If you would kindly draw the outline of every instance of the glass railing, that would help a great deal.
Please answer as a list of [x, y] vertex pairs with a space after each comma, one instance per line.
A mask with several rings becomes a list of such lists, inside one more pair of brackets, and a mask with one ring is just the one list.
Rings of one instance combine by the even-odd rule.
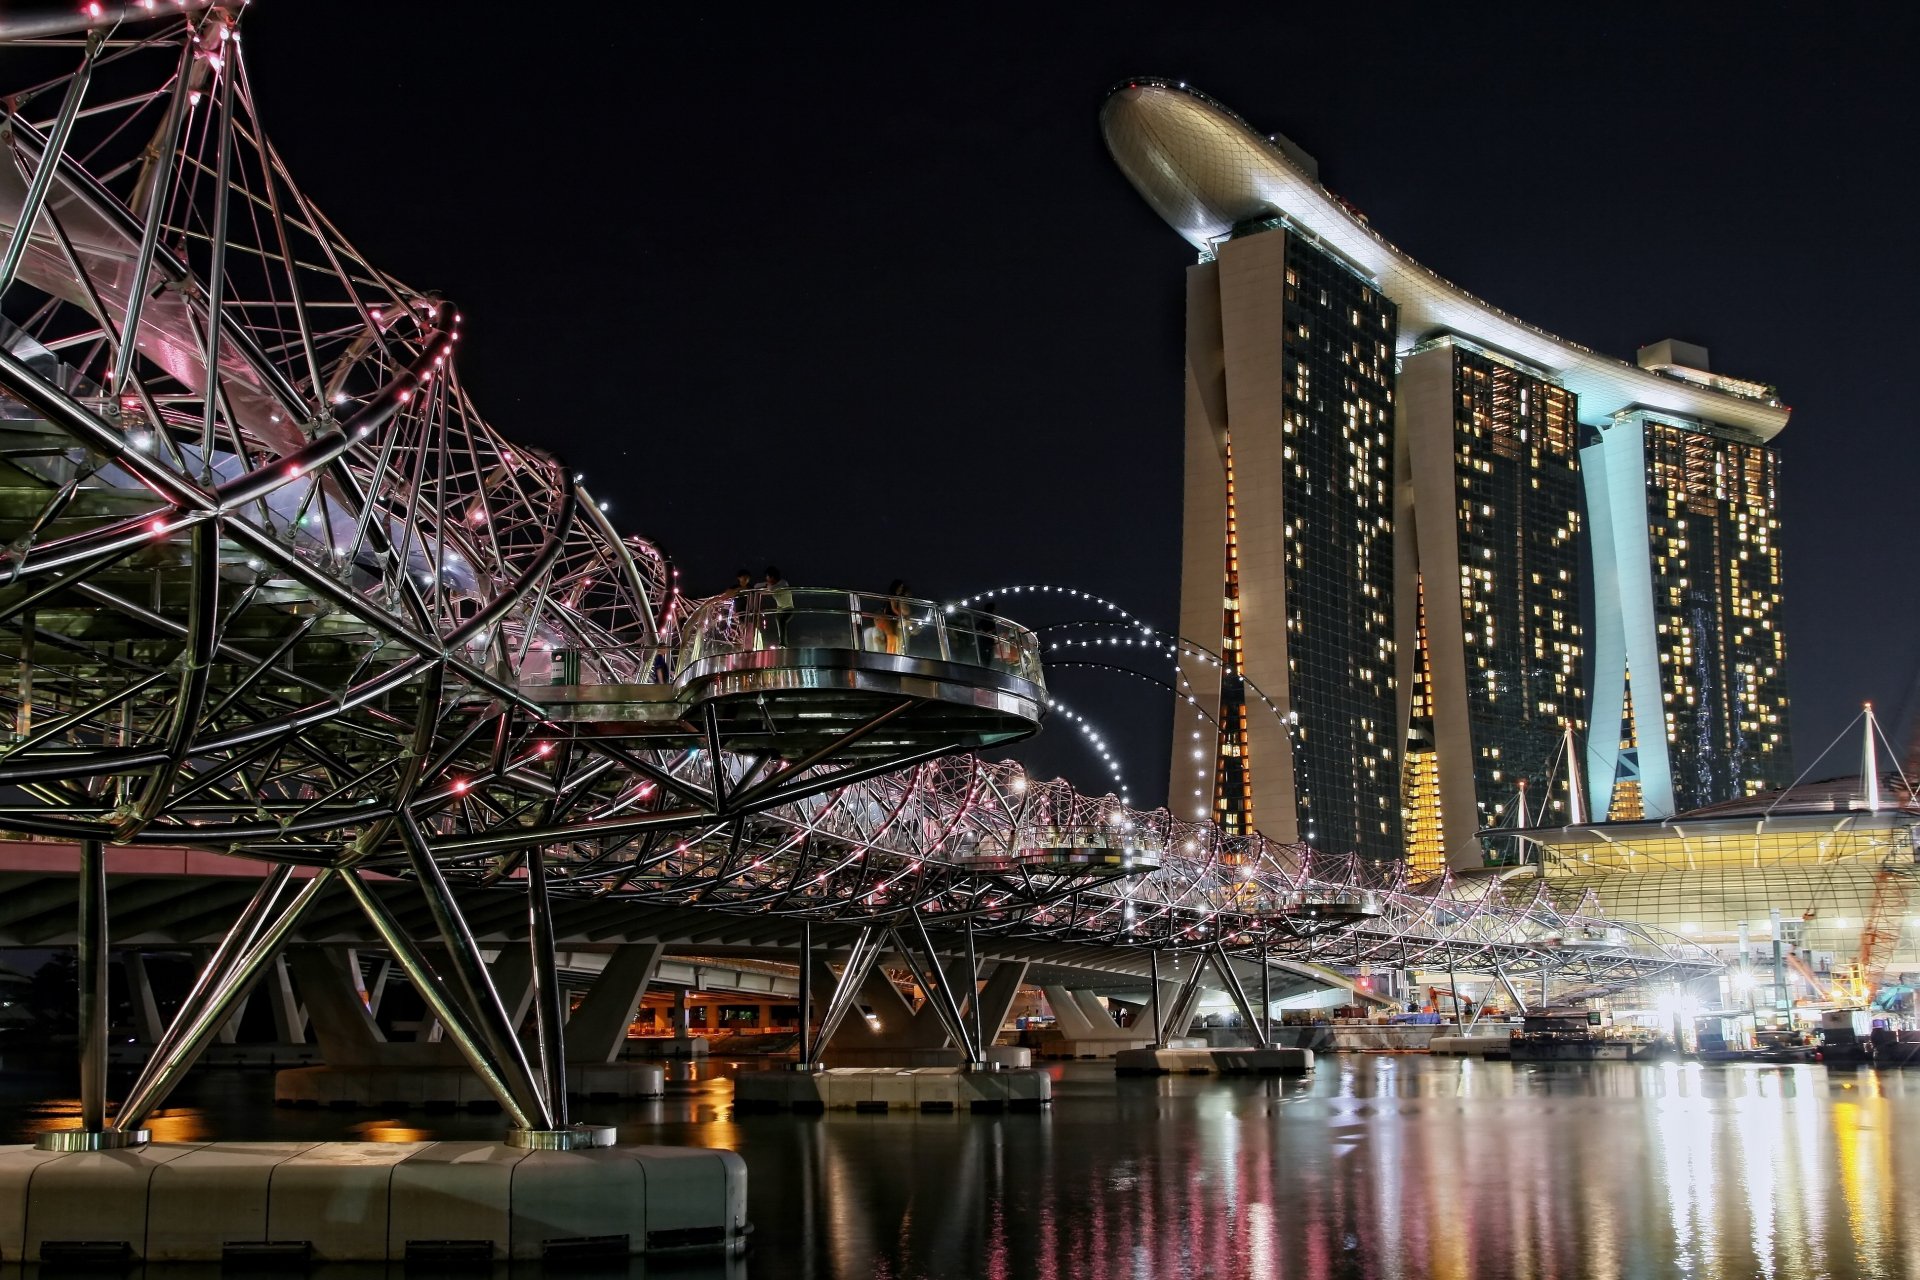
[[832, 649], [939, 661], [990, 669], [1040, 684], [1042, 677], [1036, 636], [1016, 623], [976, 610], [886, 594], [812, 588], [755, 588], [705, 600], [682, 624], [676, 674], [714, 657], [774, 650]]

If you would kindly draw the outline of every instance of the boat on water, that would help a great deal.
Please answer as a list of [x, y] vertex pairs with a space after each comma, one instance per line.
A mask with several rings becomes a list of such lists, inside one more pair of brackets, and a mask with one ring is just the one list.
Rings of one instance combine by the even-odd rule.
[[1643, 1038], [1613, 1034], [1602, 1013], [1583, 1009], [1543, 1010], [1527, 1014], [1521, 1027], [1512, 1034], [1510, 1042], [1511, 1059], [1515, 1061], [1552, 1062], [1627, 1061], [1652, 1055], [1653, 1043]]
[[1742, 1041], [1717, 1040], [1703, 1032], [1698, 1037], [1699, 1046], [1690, 1057], [1703, 1064], [1741, 1063], [1783, 1065], [1811, 1063], [1820, 1059], [1821, 1046], [1806, 1032], [1784, 1028], [1755, 1030]]

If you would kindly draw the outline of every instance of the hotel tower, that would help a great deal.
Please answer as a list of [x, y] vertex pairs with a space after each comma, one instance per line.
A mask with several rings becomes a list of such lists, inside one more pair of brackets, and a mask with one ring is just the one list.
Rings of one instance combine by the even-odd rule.
[[1711, 373], [1705, 349], [1674, 341], [1643, 349], [1633, 364], [1597, 354], [1499, 311], [1412, 261], [1320, 182], [1314, 159], [1183, 85], [1136, 79], [1112, 92], [1101, 119], [1114, 160], [1151, 206], [1200, 253], [1188, 272], [1181, 634], [1198, 650], [1182, 657], [1181, 680], [1218, 729], [1210, 744], [1176, 728], [1169, 803], [1176, 815], [1382, 861], [1406, 857], [1421, 874], [1483, 864], [1482, 831], [1523, 821], [1656, 817], [1786, 783], [1789, 770], [1774, 439], [1789, 416], [1771, 387]]

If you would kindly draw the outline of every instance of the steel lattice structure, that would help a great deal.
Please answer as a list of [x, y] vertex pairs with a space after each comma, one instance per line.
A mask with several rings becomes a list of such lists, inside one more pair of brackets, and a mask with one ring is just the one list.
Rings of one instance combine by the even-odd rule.
[[[619, 533], [559, 460], [502, 438], [480, 415], [459, 379], [460, 312], [369, 263], [295, 184], [256, 116], [235, 9], [177, 4], [86, 5], [82, 12], [0, 19], [11, 56], [47, 74], [6, 100], [0, 184], [0, 643], [14, 648], [17, 678], [0, 693], [0, 828], [80, 841], [96, 881], [102, 843], [182, 844], [280, 863], [220, 949], [114, 1125], [136, 1129], [311, 901], [335, 885], [353, 893], [521, 1128], [565, 1128], [559, 996], [543, 921], [551, 892], [859, 922], [1163, 948], [1285, 949], [1316, 961], [1570, 968], [1591, 985], [1642, 978], [1696, 961], [1537, 892], [1371, 883], [1361, 867], [1124, 808], [962, 753], [1032, 733], [1046, 704], [1033, 635], [988, 615], [851, 593], [754, 592], [684, 607], [656, 548]], [[521, 1052], [459, 912], [458, 885], [524, 881], [537, 960], [540, 1062]], [[372, 873], [413, 878], [433, 909], [450, 960], [438, 971], [363, 886]], [[82, 938], [104, 962], [104, 920]], [[96, 1085], [85, 1123], [105, 1128]]]

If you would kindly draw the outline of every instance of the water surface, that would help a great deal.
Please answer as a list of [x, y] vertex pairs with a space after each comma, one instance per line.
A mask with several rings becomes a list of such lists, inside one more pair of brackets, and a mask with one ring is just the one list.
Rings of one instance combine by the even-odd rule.
[[[1175, 1077], [1117, 1080], [1109, 1067], [1088, 1063], [1055, 1067], [1056, 1105], [1042, 1116], [732, 1116], [726, 1064], [674, 1083], [663, 1101], [583, 1108], [578, 1118], [618, 1124], [623, 1141], [709, 1144], [737, 1149], [749, 1164], [754, 1248], [743, 1264], [644, 1269], [647, 1275], [785, 1277], [1408, 1277], [1920, 1277], [1920, 1154], [1907, 1134], [1920, 1119], [1920, 1073], [1634, 1064], [1510, 1064], [1405, 1056], [1328, 1055], [1312, 1079]], [[500, 1133], [500, 1117], [275, 1110], [266, 1075], [229, 1072], [203, 1075], [155, 1126], [165, 1138], [478, 1138]], [[36, 1104], [47, 1083], [9, 1077], [0, 1104], [0, 1132], [14, 1140], [49, 1123], [70, 1123], [72, 1103]], [[331, 1272], [344, 1278], [382, 1274], [364, 1267]]]

